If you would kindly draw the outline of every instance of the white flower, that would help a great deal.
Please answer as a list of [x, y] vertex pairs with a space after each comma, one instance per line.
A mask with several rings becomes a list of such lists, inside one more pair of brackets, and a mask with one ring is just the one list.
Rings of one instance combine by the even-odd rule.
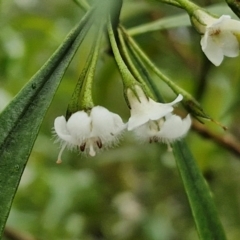
[[135, 95], [133, 91], [129, 89], [127, 93], [129, 102], [131, 107], [131, 116], [128, 123], [128, 129], [129, 131], [133, 130], [138, 138], [145, 140], [154, 141], [161, 141], [167, 143], [169, 143], [182, 137], [186, 134], [189, 129], [191, 125], [191, 119], [189, 115], [186, 118], [182, 119], [178, 116], [171, 114], [173, 110], [173, 105], [179, 102], [184, 98], [180, 94], [173, 102], [164, 104], [156, 102], [150, 98], [147, 97], [143, 91], [139, 86], [135, 86]]
[[55, 120], [54, 124], [54, 128], [58, 138], [60, 141], [62, 146], [59, 154], [57, 163], [61, 163], [61, 157], [63, 150], [67, 147], [71, 148], [78, 147], [80, 151], [85, 152], [91, 156], [95, 156], [97, 151], [103, 147], [110, 147], [118, 142], [118, 138], [121, 134], [124, 129], [125, 129], [125, 125], [122, 120], [120, 116], [107, 110], [106, 108], [100, 106], [96, 106], [88, 113], [84, 111], [79, 111], [71, 115], [67, 122], [64, 116], [58, 117]]
[[143, 140], [146, 141], [152, 142], [156, 142], [160, 141], [166, 143], [170, 143], [181, 138], [185, 136], [190, 128], [191, 124], [191, 120], [190, 115], [188, 115], [183, 119], [180, 117], [176, 115], [170, 113], [165, 116], [165, 119], [162, 118], [156, 121], [151, 120], [147, 123], [135, 129], [135, 133], [138, 138]]
[[223, 60], [224, 56], [231, 57], [235, 57], [239, 55], [239, 42], [237, 37], [240, 33], [240, 21], [235, 20], [231, 19], [231, 17], [227, 15], [223, 15], [219, 18], [215, 18], [208, 16], [209, 17], [204, 16], [207, 14], [201, 11], [199, 17], [203, 16], [202, 17], [203, 23], [207, 25], [205, 26], [204, 34], [201, 40], [201, 46], [203, 51], [207, 57], [214, 65], [219, 66]]

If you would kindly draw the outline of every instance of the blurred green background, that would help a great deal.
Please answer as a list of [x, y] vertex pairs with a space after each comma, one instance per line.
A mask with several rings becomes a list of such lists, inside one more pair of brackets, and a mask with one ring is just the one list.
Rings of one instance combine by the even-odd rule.
[[[166, 144], [142, 144], [133, 137], [131, 133], [126, 133], [118, 147], [105, 151], [93, 158], [87, 158], [77, 152], [64, 151], [62, 165], [55, 164], [59, 149], [58, 144], [54, 144], [52, 129], [54, 120], [57, 116], [65, 115], [67, 106], [84, 63], [89, 45], [87, 40], [79, 50], [78, 54], [70, 66], [48, 111], [21, 181], [7, 224], [4, 240], [17, 239], [22, 235], [25, 240], [39, 239], [44, 240], [81, 240], [193, 240], [198, 239], [190, 209], [172, 153], [167, 151]], [[225, 59], [221, 67], [215, 67], [207, 61], [200, 48], [200, 37], [193, 28], [181, 27], [182, 28], [147, 33], [134, 37], [154, 62], [174, 81], [195, 96], [210, 115], [230, 129], [226, 132], [212, 122], [206, 122], [204, 128], [220, 137], [234, 137], [236, 146], [240, 140], [240, 106], [239, 102], [240, 78], [239, 57], [232, 59]], [[72, 0], [3, 0], [0, 4], [0, 12], [0, 112], [14, 96], [51, 55], [74, 25], [82, 18], [84, 13]], [[219, 145], [214, 138], [207, 139], [193, 129], [186, 139], [212, 191], [215, 202], [229, 240], [240, 240], [240, 157], [238, 152], [234, 154], [225, 147]], [[95, 102], [121, 115], [126, 123], [129, 113], [123, 97], [121, 80], [113, 59], [107, 52], [107, 46], [102, 49], [95, 78]], [[124, 0], [121, 16], [121, 22], [125, 27], [129, 28], [161, 18], [183, 12], [181, 10], [152, 1], [136, 0]], [[156, 83], [165, 99], [171, 101], [176, 97], [168, 87], [156, 78]], [[202, 6], [221, 3], [223, 1], [201, 1]]]

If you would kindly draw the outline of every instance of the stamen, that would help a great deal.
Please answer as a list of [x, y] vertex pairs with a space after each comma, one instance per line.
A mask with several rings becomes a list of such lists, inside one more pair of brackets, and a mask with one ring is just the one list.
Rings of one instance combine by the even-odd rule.
[[167, 150], [168, 152], [172, 152], [173, 150], [169, 142], [165, 143], [167, 144]]
[[89, 155], [93, 157], [96, 155], [96, 151], [95, 151], [92, 143], [90, 143], [89, 150]]
[[60, 160], [59, 158], [56, 162], [57, 164], [61, 164], [62, 162], [61, 158]]
[[219, 29], [212, 29], [210, 33], [210, 36], [219, 35], [221, 32], [221, 30]]
[[102, 144], [101, 139], [98, 139], [96, 142], [96, 143], [99, 148], [100, 149], [101, 149], [103, 145]]
[[153, 142], [157, 143], [158, 142], [158, 138], [155, 136], [149, 138], [149, 143], [153, 143]]
[[84, 151], [86, 146], [86, 142], [81, 145], [79, 147], [82, 152]]
[[62, 146], [62, 147], [58, 155], [58, 158], [56, 162], [57, 164], [61, 164], [62, 163], [61, 156], [64, 150], [67, 145], [67, 143], [64, 143]]

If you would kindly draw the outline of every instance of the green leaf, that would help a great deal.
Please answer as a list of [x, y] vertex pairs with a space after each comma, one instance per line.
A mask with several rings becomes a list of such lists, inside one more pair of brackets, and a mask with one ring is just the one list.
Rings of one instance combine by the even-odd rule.
[[240, 17], [240, 6], [239, 1], [235, 0], [225, 0], [228, 5], [237, 16]]
[[153, 31], [168, 29], [173, 28], [184, 26], [189, 26], [190, 24], [190, 22], [188, 14], [184, 13], [185, 14], [180, 14], [173, 16], [169, 17], [165, 17], [161, 19], [144, 24], [128, 29], [128, 33], [132, 36], [141, 34]]
[[45, 114], [59, 85], [62, 78], [68, 66], [91, 25], [93, 17], [92, 9], [69, 34], [65, 40], [52, 56], [45, 64], [32, 78], [23, 88], [13, 100], [0, 115], [0, 191], [1, 195], [0, 202], [0, 239], [7, 220], [13, 200], [19, 184], [20, 180], [33, 146]]
[[207, 184], [204, 179], [196, 163], [196, 162], [184, 141], [179, 141], [174, 143], [173, 144], [173, 151], [184, 186], [190, 205], [193, 215], [198, 232], [200, 239], [205, 240], [214, 240], [212, 239], [221, 240], [225, 240], [226, 238], [225, 234], [220, 221]]
[[[128, 29], [128, 33], [133, 36], [133, 35], [137, 35], [153, 31], [168, 29], [187, 26], [191, 26], [191, 23], [189, 17], [187, 13], [184, 13], [180, 14], [168, 17], [165, 17], [149, 23], [144, 24]], [[219, 15], [226, 14], [230, 15], [234, 18], [234, 15], [232, 11], [228, 8], [226, 4], [216, 4], [207, 8], [209, 11], [215, 14]]]

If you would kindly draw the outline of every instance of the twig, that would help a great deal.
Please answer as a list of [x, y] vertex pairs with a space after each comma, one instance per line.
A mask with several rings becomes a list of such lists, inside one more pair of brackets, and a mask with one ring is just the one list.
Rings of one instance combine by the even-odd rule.
[[203, 137], [207, 139], [209, 139], [228, 150], [230, 152], [231, 152], [237, 156], [240, 156], [240, 143], [234, 136], [230, 134], [220, 135], [215, 133], [208, 129], [202, 124], [195, 120], [193, 120], [192, 129], [197, 132]]
[[6, 237], [6, 239], [11, 240], [37, 240], [36, 238], [32, 236], [28, 233], [23, 232], [18, 230], [11, 227], [6, 227], [4, 233], [4, 237]]

